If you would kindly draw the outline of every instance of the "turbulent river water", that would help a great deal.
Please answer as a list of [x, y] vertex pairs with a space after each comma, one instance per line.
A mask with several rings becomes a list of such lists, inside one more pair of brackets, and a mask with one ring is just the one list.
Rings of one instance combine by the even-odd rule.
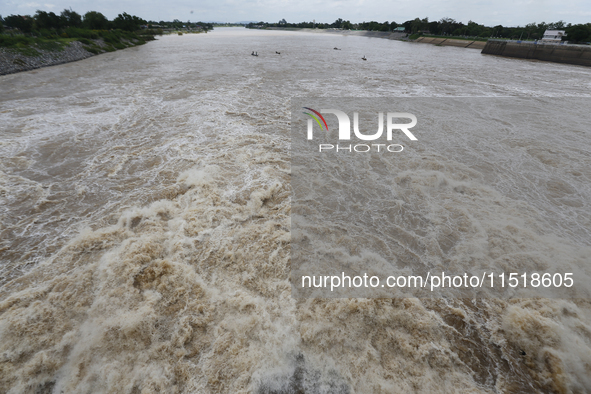
[[[294, 299], [290, 282], [290, 113], [291, 97], [499, 97], [540, 98], [563, 111], [585, 112], [584, 106], [561, 105], [565, 96], [591, 98], [591, 69], [581, 67], [487, 56], [476, 50], [416, 44], [357, 36], [228, 28], [198, 35], [166, 36], [148, 44], [68, 64], [0, 77], [0, 391], [10, 393], [445, 393], [591, 393], [591, 305], [588, 299], [458, 298]], [[407, 201], [430, 200], [438, 212], [487, 211], [494, 203], [519, 213], [515, 222], [487, 235], [490, 249], [499, 255], [507, 248], [527, 248], [572, 253], [577, 262], [589, 263], [591, 143], [588, 126], [564, 135], [565, 145], [553, 140], [551, 134], [511, 140], [504, 167], [535, 162], [537, 174], [547, 170], [551, 178], [535, 177], [526, 189], [519, 171], [505, 173], [502, 183], [489, 185], [496, 198], [457, 199], [430, 185], [404, 188]], [[414, 169], [430, 171], [421, 182], [457, 185], [461, 182], [487, 182], [492, 166], [452, 165], [453, 158], [411, 162]], [[522, 242], [505, 243], [498, 234], [521, 234], [521, 226], [535, 235]], [[448, 223], [444, 214], [439, 223], [448, 237], [466, 218]], [[463, 146], [474, 157], [489, 157], [485, 145]], [[441, 142], [453, 145], [463, 137], [451, 133]], [[444, 247], [450, 253], [472, 253], [453, 244]], [[544, 233], [544, 223], [570, 243]]]

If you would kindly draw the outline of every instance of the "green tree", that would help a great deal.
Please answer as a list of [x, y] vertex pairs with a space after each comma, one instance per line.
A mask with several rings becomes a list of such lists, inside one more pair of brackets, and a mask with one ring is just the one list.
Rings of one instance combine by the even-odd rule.
[[81, 15], [77, 13], [70, 9], [64, 9], [61, 13], [60, 17], [61, 17], [63, 25], [69, 27], [80, 27], [82, 24], [82, 19]]
[[467, 25], [467, 32], [466, 30], [467, 35], [472, 36], [478, 36], [483, 33], [484, 27], [484, 26], [472, 21], [469, 21]]
[[62, 27], [62, 21], [59, 16], [52, 12], [48, 12], [37, 10], [34, 18], [37, 29], [58, 29]]
[[494, 25], [492, 36], [497, 37], [502, 37], [503, 35], [503, 29], [504, 29], [502, 25], [496, 25], [495, 27]]
[[401, 25], [404, 26], [406, 32], [412, 31], [411, 30], [411, 26], [413, 22], [412, 20], [407, 20], [409, 21], [406, 21]]
[[89, 11], [84, 15], [83, 20], [83, 26], [89, 29], [96, 30], [104, 30], [108, 29], [109, 22], [107, 18], [101, 13], [96, 11]]
[[421, 19], [421, 25], [420, 30], [423, 31], [428, 31], [429, 29], [429, 21], [428, 17], [424, 17], [426, 18]]
[[428, 27], [429, 32], [436, 35], [440, 33], [439, 23], [436, 21], [432, 21], [434, 22], [429, 22]]
[[412, 33], [415, 33], [421, 30], [422, 23], [420, 19], [418, 18], [416, 18], [412, 21], [411, 25], [411, 29], [410, 29]]
[[174, 19], [171, 25], [172, 25], [172, 27], [176, 29], [181, 28], [182, 28], [183, 24], [180, 20], [176, 19]]
[[8, 15], [4, 20], [5, 26], [17, 29], [24, 33], [29, 33], [33, 30], [34, 21], [31, 17], [27, 15], [23, 16], [19, 15]]
[[341, 28], [343, 23], [343, 19], [342, 18], [338, 18], [336, 21], [331, 24], [331, 27], [336, 28]]
[[443, 18], [439, 21], [440, 28], [440, 32], [443, 34], [449, 34], [458, 28], [456, 25], [457, 25], [456, 21], [454, 19], [447, 17]]
[[591, 41], [591, 24], [578, 24], [567, 28], [566, 31], [568, 41], [577, 42], [587, 42]]
[[484, 38], [491, 37], [492, 33], [491, 29], [489, 28], [483, 28], [483, 29], [478, 36], [479, 37]]
[[525, 26], [525, 32], [527, 33], [527, 37], [525, 37], [526, 39], [533, 38], [539, 38], [537, 35], [538, 27], [536, 23], [530, 23]]
[[565, 28], [566, 26], [565, 22], [561, 20], [557, 22], [550, 23], [547, 28], [550, 29], [560, 30]]
[[[139, 30], [141, 25], [147, 23], [146, 21], [136, 16], [129, 15], [125, 12], [121, 14], [119, 14], [113, 21], [114, 28], [129, 31], [134, 31]], [[179, 22], [182, 28], [183, 23], [179, 21]]]

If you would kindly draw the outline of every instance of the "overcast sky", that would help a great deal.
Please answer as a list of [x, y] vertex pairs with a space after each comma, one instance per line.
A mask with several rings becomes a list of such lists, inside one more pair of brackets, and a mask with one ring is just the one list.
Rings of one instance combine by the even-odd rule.
[[147, 20], [218, 21], [234, 22], [239, 21], [259, 21], [276, 22], [283, 18], [291, 23], [314, 20], [331, 23], [339, 17], [354, 23], [375, 20], [380, 22], [393, 21], [400, 23], [410, 19], [428, 17], [430, 21], [448, 17], [466, 23], [470, 20], [491, 26], [500, 24], [506, 26], [524, 25], [531, 22], [551, 22], [562, 20], [575, 24], [591, 22], [591, 0], [478, 0], [474, 1], [456, 0], [441, 1], [423, 0], [400, 0], [396, 1], [372, 0], [234, 0], [45, 0], [0, 0], [0, 15], [5, 16], [12, 14], [34, 14], [37, 9], [59, 13], [65, 8], [70, 8], [81, 14], [91, 10], [101, 12], [111, 19], [123, 12], [139, 16]]

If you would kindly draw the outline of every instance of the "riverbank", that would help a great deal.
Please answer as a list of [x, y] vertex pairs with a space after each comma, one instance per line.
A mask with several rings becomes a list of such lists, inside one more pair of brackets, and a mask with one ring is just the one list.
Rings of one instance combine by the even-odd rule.
[[271, 27], [267, 30], [280, 30], [301, 31], [313, 33], [322, 33], [337, 34], [347, 36], [359, 36], [381, 38], [403, 41], [421, 43], [427, 43], [439, 46], [449, 46], [482, 50], [485, 46], [486, 42], [484, 41], [461, 39], [448, 38], [428, 37], [422, 36], [415, 39], [410, 39], [406, 33], [394, 32], [368, 31], [329, 29], [311, 29], [305, 28], [301, 29], [293, 28], [283, 28]]
[[489, 40], [486, 44], [482, 51], [483, 54], [497, 55], [499, 56], [538, 60], [578, 65], [591, 67], [591, 46], [575, 45], [560, 45], [532, 43], [515, 42], [495, 40]]
[[309, 33], [330, 34], [336, 34], [346, 36], [358, 36], [371, 37], [393, 39], [407, 41], [408, 39], [406, 33], [387, 32], [373, 31], [351, 30], [331, 29], [322, 29], [300, 28], [288, 28], [270, 27], [264, 30], [296, 31], [300, 31]]
[[[292, 109], [292, 97], [312, 97], [305, 106], [321, 110], [321, 98], [395, 97], [383, 111], [417, 111], [416, 142], [396, 130], [394, 139], [404, 144], [404, 152], [375, 152], [343, 185], [334, 170], [308, 177], [311, 203], [329, 188], [351, 188], [331, 209], [340, 211], [328, 222], [304, 229], [301, 240], [335, 240], [326, 250], [346, 262], [367, 263], [367, 272], [386, 267], [395, 278], [419, 274], [421, 268], [467, 273], [501, 264], [500, 272], [577, 272], [577, 284], [591, 282], [590, 269], [579, 269], [591, 253], [591, 185], [591, 140], [585, 118], [591, 72], [577, 67], [549, 67], [541, 62], [499, 61], [482, 56], [479, 51], [396, 43], [377, 39], [226, 28], [201, 36], [166, 36], [142, 47], [39, 71], [0, 76], [0, 205], [0, 283], [0, 393], [141, 393], [319, 393], [378, 393], [407, 392], [445, 394], [455, 391], [473, 394], [510, 393], [581, 393], [591, 385], [591, 345], [585, 327], [591, 327], [591, 305], [576, 299], [519, 299], [505, 276], [506, 298], [403, 298], [411, 288], [391, 288], [390, 298], [372, 299], [337, 298], [293, 299], [292, 213], [306, 211], [293, 203], [292, 127], [306, 126], [305, 115]], [[349, 242], [352, 233], [332, 229], [371, 207], [366, 218], [357, 221], [359, 241]], [[358, 107], [363, 132], [374, 133], [375, 113], [365, 103]], [[345, 163], [355, 154], [341, 149], [334, 158]], [[390, 193], [375, 192], [374, 185], [389, 186]], [[311, 204], [309, 217], [324, 213]]]
[[421, 36], [415, 40], [412, 40], [412, 42], [423, 43], [427, 43], [439, 46], [449, 46], [465, 48], [478, 49], [482, 50], [485, 47], [486, 43], [485, 41], [468, 40], [430, 37]]
[[65, 43], [56, 42], [51, 45], [45, 45], [33, 44], [28, 46], [15, 48], [9, 47], [0, 47], [0, 75], [10, 74], [25, 71], [82, 60], [92, 56], [107, 52], [111, 52], [133, 46], [142, 45], [146, 43], [145, 39], [152, 39], [152, 36], [136, 39], [122, 40], [116, 43], [108, 43], [101, 39], [82, 39]]

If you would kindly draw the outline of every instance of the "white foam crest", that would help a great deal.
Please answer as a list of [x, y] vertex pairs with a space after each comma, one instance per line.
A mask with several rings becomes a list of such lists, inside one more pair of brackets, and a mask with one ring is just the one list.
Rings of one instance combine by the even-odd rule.
[[[274, 390], [316, 392], [471, 392], [580, 391], [588, 386], [589, 309], [585, 301], [361, 299], [292, 300], [290, 284], [290, 217], [289, 98], [292, 94], [316, 96], [400, 96], [589, 95], [589, 71], [574, 67], [486, 57], [474, 52], [359, 37], [326, 36], [299, 32], [225, 31], [216, 30], [206, 35], [167, 37], [139, 48], [101, 55], [79, 62], [1, 78], [0, 198], [14, 205], [2, 206], [2, 259], [6, 281], [0, 289], [0, 360], [5, 367], [0, 378], [0, 392], [147, 392], [270, 393]], [[553, 141], [550, 135], [515, 137], [504, 146], [481, 133], [478, 138], [500, 149], [490, 154], [448, 135], [432, 136], [434, 143], [461, 145], [460, 155], [475, 149], [496, 169], [503, 165], [507, 176], [492, 180], [478, 160], [464, 165], [445, 155], [429, 155], [419, 149], [405, 166], [384, 166], [392, 181], [390, 194], [373, 197], [390, 205], [392, 216], [412, 222], [414, 233], [397, 222], [400, 251], [419, 250], [433, 264], [452, 254], [457, 268], [472, 267], [464, 255], [483, 255], [491, 262], [511, 248], [515, 264], [528, 267], [530, 256], [518, 253], [522, 245], [542, 259], [568, 255], [574, 265], [586, 263], [587, 250], [569, 242], [536, 233], [540, 218], [568, 229], [585, 217], [586, 202], [589, 175], [584, 133], [561, 146], [559, 152], [578, 148], [557, 160], [535, 140]], [[330, 250], [358, 262], [379, 262], [380, 256], [368, 250], [351, 251], [341, 243]], [[547, 168], [534, 161], [557, 164], [550, 186], [536, 183]], [[547, 195], [542, 205], [532, 206], [514, 201]], [[370, 60], [365, 66], [349, 61], [362, 49]], [[261, 61], [280, 44], [287, 49], [281, 57]], [[261, 56], [256, 59], [248, 55], [255, 44]], [[510, 161], [500, 162], [498, 152], [509, 153]], [[348, 50], [326, 53], [335, 44]], [[311, 189], [311, 201], [321, 190]], [[547, 78], [559, 74], [560, 82]]]

